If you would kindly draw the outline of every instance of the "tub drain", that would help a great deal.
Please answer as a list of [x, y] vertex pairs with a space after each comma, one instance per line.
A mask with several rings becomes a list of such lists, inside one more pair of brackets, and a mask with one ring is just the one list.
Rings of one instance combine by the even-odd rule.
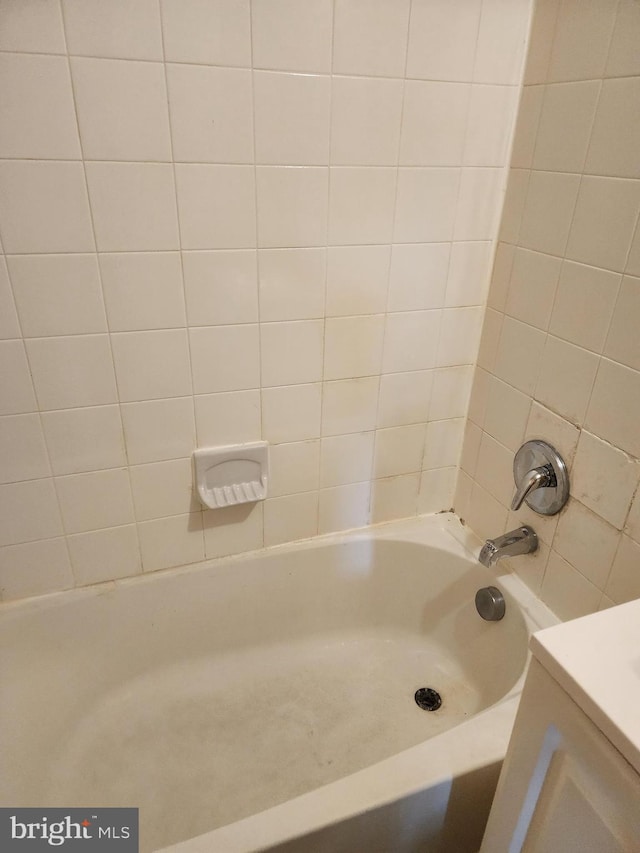
[[421, 709], [428, 711], [434, 711], [440, 708], [442, 703], [442, 699], [437, 691], [431, 688], [424, 687], [417, 690], [414, 697], [417, 704]]

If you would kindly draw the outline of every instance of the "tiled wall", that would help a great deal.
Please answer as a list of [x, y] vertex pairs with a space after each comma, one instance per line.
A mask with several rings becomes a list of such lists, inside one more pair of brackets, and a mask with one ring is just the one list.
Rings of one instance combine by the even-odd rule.
[[[567, 619], [640, 596], [640, 223], [640, 4], [635, 0], [537, 0], [504, 214], [466, 431], [455, 507], [481, 536], [494, 536], [523, 522], [529, 522], [543, 539], [538, 556], [513, 559], [513, 566], [560, 616]], [[521, 442], [529, 437], [546, 438], [562, 452], [571, 470], [571, 500], [561, 515], [544, 519], [529, 510], [511, 514], [508, 509], [513, 490], [512, 459]]]
[[[0, 581], [5, 599], [90, 583], [451, 505], [480, 326], [529, 15], [529, 0], [308, 0], [0, 0], [0, 236], [6, 257], [0, 268]], [[272, 480], [266, 503], [205, 513], [192, 495], [190, 455], [195, 447], [261, 439], [271, 442]]]

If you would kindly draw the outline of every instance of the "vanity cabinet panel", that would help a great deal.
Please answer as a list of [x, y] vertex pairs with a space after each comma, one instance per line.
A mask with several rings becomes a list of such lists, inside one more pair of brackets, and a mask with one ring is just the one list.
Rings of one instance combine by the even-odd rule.
[[514, 728], [481, 848], [481, 853], [618, 853], [633, 853], [640, 850], [640, 776], [535, 658], [531, 662]]

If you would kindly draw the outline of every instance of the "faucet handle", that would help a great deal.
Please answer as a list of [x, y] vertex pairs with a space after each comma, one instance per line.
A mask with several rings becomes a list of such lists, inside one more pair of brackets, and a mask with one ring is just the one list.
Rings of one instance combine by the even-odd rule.
[[523, 503], [530, 493], [536, 489], [551, 486], [555, 486], [557, 483], [553, 470], [550, 465], [545, 465], [529, 470], [517, 486], [516, 492], [512, 500], [511, 507], [512, 512], [520, 509]]
[[513, 469], [516, 491], [510, 508], [515, 511], [525, 502], [533, 510], [544, 515], [554, 515], [562, 509], [569, 497], [569, 479], [566, 466], [560, 454], [546, 442], [538, 439], [525, 442], [517, 452], [514, 459]]

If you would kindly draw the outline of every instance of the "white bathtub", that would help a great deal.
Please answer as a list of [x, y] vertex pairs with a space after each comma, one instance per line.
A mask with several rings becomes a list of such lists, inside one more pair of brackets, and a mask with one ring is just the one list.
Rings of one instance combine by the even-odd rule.
[[[0, 800], [2, 806], [139, 806], [142, 852], [170, 846], [175, 853], [246, 853], [261, 850], [336, 853], [477, 850], [507, 744], [522, 683], [530, 631], [555, 620], [511, 573], [499, 576], [478, 564], [471, 551], [478, 544], [453, 515], [436, 515], [270, 549], [253, 555], [215, 561], [3, 606], [0, 611], [0, 739], [3, 767]], [[502, 622], [487, 623], [475, 613], [475, 590], [492, 582], [504, 591], [508, 609]], [[442, 708], [431, 713], [417, 708], [413, 692], [426, 685], [442, 693]]]

